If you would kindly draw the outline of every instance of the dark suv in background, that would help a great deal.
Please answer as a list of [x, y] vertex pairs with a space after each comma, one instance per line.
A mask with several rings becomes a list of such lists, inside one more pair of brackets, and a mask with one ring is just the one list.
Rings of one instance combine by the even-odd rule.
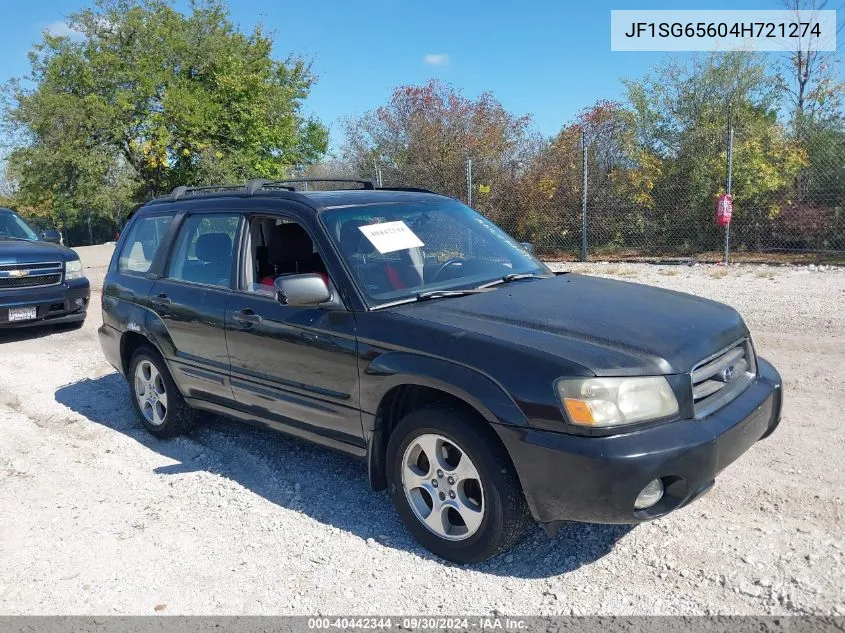
[[85, 318], [90, 295], [89, 282], [84, 275], [81, 261], [74, 251], [59, 244], [60, 238], [56, 231], [46, 231], [39, 234], [14, 212], [8, 209], [0, 209], [0, 328], [66, 324], [73, 326], [82, 326]]
[[631, 524], [658, 517], [687, 504], [712, 487], [717, 474], [779, 424], [782, 380], [775, 369], [756, 354], [746, 324], [733, 308], [702, 298], [641, 285], [573, 274], [555, 274], [496, 226], [457, 200], [419, 190], [377, 189], [366, 181], [353, 181], [357, 189], [299, 192], [299, 181], [256, 181], [233, 187], [179, 189], [140, 208], [121, 235], [105, 281], [100, 339], [106, 358], [128, 379], [132, 404], [145, 428], [160, 438], [188, 432], [198, 410], [211, 411], [311, 440], [365, 459], [373, 489], [388, 488], [402, 520], [421, 543], [442, 557], [461, 562], [480, 561], [512, 545], [535, 519], [552, 532], [562, 520]]

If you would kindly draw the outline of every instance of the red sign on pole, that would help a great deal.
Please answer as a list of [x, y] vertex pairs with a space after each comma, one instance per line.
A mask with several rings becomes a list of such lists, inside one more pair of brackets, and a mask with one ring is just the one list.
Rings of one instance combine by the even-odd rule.
[[716, 220], [717, 224], [723, 227], [728, 226], [731, 220], [732, 212], [732, 194], [722, 194], [717, 197], [716, 212]]

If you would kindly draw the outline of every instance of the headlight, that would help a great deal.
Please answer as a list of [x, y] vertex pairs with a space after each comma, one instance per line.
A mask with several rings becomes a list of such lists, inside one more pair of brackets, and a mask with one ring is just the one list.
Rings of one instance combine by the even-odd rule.
[[78, 259], [65, 262], [65, 281], [79, 279], [83, 277], [83, 269], [81, 261]]
[[609, 427], [629, 424], [671, 416], [678, 413], [678, 404], [670, 385], [664, 377], [652, 377], [563, 379], [557, 381], [556, 386], [560, 399], [571, 423], [578, 425], [596, 427]]

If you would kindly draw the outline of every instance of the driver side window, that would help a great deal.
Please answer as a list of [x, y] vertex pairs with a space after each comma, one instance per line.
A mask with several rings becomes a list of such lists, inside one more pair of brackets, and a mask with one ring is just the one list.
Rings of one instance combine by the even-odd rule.
[[244, 289], [250, 292], [272, 296], [274, 292], [274, 280], [282, 275], [309, 273], [319, 273], [328, 285], [329, 279], [324, 262], [309, 234], [300, 224], [290, 219], [277, 217], [252, 217], [250, 221], [248, 236], [249, 243], [246, 251], [248, 259], [245, 268]]

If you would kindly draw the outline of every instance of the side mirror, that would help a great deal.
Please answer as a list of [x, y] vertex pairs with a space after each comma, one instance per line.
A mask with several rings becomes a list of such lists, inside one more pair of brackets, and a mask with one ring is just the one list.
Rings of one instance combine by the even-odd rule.
[[533, 244], [529, 242], [524, 242], [520, 243], [520, 245], [523, 249], [532, 255], [536, 254], [535, 253], [535, 248]]
[[285, 275], [275, 278], [274, 285], [277, 300], [284, 305], [307, 307], [316, 307], [331, 300], [331, 292], [321, 275], [314, 273]]
[[60, 244], [62, 240], [61, 235], [56, 229], [47, 229], [41, 232], [41, 240], [52, 243]]

